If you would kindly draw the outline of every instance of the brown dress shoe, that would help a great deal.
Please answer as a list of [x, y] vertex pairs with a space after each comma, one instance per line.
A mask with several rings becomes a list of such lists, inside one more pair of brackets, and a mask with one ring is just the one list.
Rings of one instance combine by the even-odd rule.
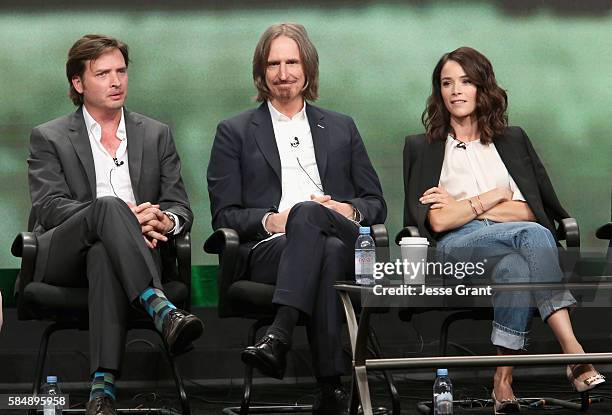
[[105, 395], [105, 396], [96, 398], [87, 402], [86, 407], [86, 415], [116, 415], [117, 413], [115, 408], [115, 404], [114, 400], [109, 397]]
[[164, 318], [162, 334], [165, 344], [171, 354], [176, 355], [186, 352], [192, 348], [192, 342], [201, 336], [203, 329], [203, 323], [199, 318], [192, 314], [179, 309], [171, 309]]

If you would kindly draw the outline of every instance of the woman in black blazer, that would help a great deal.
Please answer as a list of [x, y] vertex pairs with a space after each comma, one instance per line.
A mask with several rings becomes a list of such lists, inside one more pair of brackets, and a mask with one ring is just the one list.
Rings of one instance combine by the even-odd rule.
[[[507, 95], [497, 84], [492, 66], [486, 57], [472, 48], [463, 47], [442, 56], [433, 72], [432, 92], [423, 115], [426, 134], [407, 137], [404, 152], [405, 209], [404, 225], [416, 225], [445, 258], [479, 261], [486, 260], [494, 282], [548, 282], [561, 281], [563, 277], [558, 261], [554, 222], [570, 216], [561, 206], [546, 172], [527, 136], [520, 127], [507, 127]], [[533, 311], [537, 310], [551, 328], [565, 353], [585, 353], [575, 337], [567, 309], [576, 302], [568, 290], [548, 290], [543, 291], [498, 292], [493, 295], [494, 317], [491, 339], [500, 354], [512, 354], [526, 347]], [[495, 413], [519, 412], [519, 406], [512, 390], [512, 367], [498, 367], [494, 377], [493, 397]], [[588, 390], [606, 381], [590, 364], [567, 366], [567, 377], [578, 391]]]

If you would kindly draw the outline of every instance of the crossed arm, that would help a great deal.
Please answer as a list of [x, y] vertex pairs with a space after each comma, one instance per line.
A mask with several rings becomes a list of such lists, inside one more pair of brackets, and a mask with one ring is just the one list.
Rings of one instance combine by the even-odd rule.
[[528, 221], [535, 221], [535, 216], [526, 202], [512, 200], [512, 191], [507, 188], [497, 188], [468, 199], [457, 201], [443, 188], [439, 186], [431, 188], [424, 192], [419, 201], [424, 204], [431, 205], [428, 214], [428, 221], [433, 231], [438, 232], [448, 231], [457, 228], [474, 219], [487, 219], [499, 222]]

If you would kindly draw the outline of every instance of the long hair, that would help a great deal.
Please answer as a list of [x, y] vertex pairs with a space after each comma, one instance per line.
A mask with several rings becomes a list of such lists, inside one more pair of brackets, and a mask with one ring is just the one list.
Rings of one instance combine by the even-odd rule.
[[69, 96], [73, 103], [78, 106], [83, 104], [83, 96], [74, 87], [72, 83], [73, 77], [77, 76], [82, 77], [85, 70], [85, 63], [89, 60], [94, 60], [113, 49], [118, 49], [122, 54], [127, 68], [129, 64], [129, 59], [128, 46], [124, 43], [114, 38], [103, 35], [88, 34], [77, 40], [69, 50], [66, 65], [66, 74], [70, 87], [69, 92]]
[[432, 92], [427, 101], [426, 108], [422, 115], [422, 122], [425, 127], [427, 137], [430, 142], [437, 140], [446, 140], [447, 135], [454, 132], [450, 124], [450, 114], [444, 103], [441, 92], [441, 72], [444, 65], [450, 60], [457, 62], [465, 72], [467, 76], [477, 89], [475, 110], [480, 134], [480, 142], [485, 143], [490, 143], [495, 135], [502, 134], [507, 124], [507, 94], [497, 83], [491, 62], [482, 54], [471, 47], [461, 47], [451, 52], [444, 54], [437, 63], [432, 75]]
[[300, 52], [300, 57], [304, 70], [306, 82], [302, 95], [305, 99], [313, 101], [318, 98], [318, 66], [319, 62], [317, 50], [309, 38], [306, 29], [302, 25], [294, 23], [281, 23], [270, 26], [261, 36], [255, 49], [253, 60], [253, 80], [258, 93], [256, 99], [258, 101], [264, 101], [270, 98], [270, 92], [266, 84], [266, 74], [268, 58], [270, 51], [272, 41], [281, 36], [285, 36], [295, 41]]

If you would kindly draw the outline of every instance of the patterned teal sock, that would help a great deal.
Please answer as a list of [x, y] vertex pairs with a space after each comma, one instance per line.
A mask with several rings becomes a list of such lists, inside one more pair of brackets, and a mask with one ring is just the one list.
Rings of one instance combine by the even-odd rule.
[[176, 308], [166, 297], [162, 290], [150, 287], [140, 294], [139, 298], [142, 305], [148, 314], [153, 318], [155, 326], [159, 332], [162, 332], [164, 319], [169, 311]]
[[109, 396], [112, 400], [116, 400], [115, 393], [115, 374], [108, 372], [95, 372], [92, 382], [91, 390], [89, 399], [93, 400], [98, 397]]

